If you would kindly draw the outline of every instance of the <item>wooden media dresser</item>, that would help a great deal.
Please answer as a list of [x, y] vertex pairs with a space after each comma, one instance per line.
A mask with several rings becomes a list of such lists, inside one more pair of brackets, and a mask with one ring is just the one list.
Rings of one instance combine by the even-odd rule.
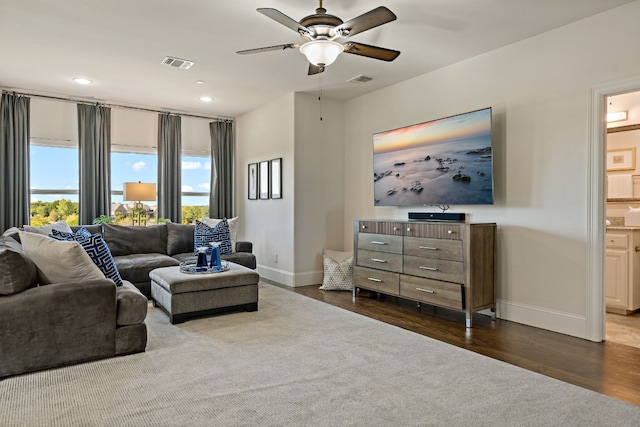
[[357, 220], [354, 224], [354, 244], [353, 297], [356, 298], [358, 290], [362, 288], [415, 301], [465, 312], [466, 328], [472, 327], [472, 314], [481, 310], [490, 309], [495, 320], [496, 295], [495, 291], [496, 247], [496, 223], [473, 224], [460, 222], [402, 221]]

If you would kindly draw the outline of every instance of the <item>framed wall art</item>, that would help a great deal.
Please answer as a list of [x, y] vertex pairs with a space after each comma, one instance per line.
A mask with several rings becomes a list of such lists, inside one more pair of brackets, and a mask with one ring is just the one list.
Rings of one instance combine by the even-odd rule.
[[277, 158], [270, 161], [271, 179], [271, 199], [282, 199], [282, 158]]
[[248, 166], [248, 200], [254, 200], [258, 199], [258, 163], [250, 163]]
[[259, 199], [269, 199], [270, 191], [269, 163], [269, 161], [261, 161], [258, 166], [259, 166], [259, 177], [258, 181], [259, 189]]
[[626, 148], [612, 149], [607, 151], [607, 171], [612, 171], [635, 170], [636, 166], [636, 147]]

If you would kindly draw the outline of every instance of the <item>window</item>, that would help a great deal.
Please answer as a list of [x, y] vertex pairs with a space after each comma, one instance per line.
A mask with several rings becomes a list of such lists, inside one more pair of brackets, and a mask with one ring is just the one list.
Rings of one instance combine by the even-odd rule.
[[[134, 201], [123, 201], [123, 195], [124, 182], [131, 182], [157, 183], [157, 169], [158, 159], [156, 154], [146, 153], [118, 152], [111, 151], [111, 215], [115, 223], [131, 225], [132, 223], [131, 213], [134, 206]], [[156, 219], [157, 201], [142, 201], [148, 224], [156, 224]]]
[[30, 148], [30, 209], [31, 217], [30, 221], [32, 226], [38, 226], [64, 220], [71, 225], [78, 225], [78, 196], [79, 180], [78, 149], [71, 147], [60, 147], [34, 144], [32, 140]]
[[204, 217], [208, 217], [209, 207], [210, 179], [211, 173], [211, 162], [210, 157], [204, 156], [182, 155], [182, 174], [181, 178], [182, 186], [182, 195], [181, 199], [182, 209], [182, 223], [193, 223], [194, 220], [200, 220]]

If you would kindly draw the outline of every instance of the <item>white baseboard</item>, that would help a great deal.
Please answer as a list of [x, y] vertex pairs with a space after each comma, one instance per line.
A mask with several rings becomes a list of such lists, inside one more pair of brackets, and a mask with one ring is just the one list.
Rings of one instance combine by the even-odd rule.
[[322, 283], [323, 273], [322, 271], [316, 271], [304, 272], [295, 274], [289, 271], [282, 270], [267, 266], [262, 265], [258, 265], [256, 270], [261, 277], [277, 283], [292, 287], [304, 286]]
[[544, 329], [585, 339], [587, 338], [587, 324], [586, 317], [564, 312], [555, 311], [539, 307], [497, 300], [497, 314], [498, 318]]

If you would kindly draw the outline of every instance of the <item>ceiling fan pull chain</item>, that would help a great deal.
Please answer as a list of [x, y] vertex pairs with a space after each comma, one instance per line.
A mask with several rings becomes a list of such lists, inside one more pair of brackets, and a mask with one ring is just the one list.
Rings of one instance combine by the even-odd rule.
[[319, 94], [318, 99], [320, 103], [320, 121], [323, 121], [323, 109], [322, 90], [322, 74], [319, 74]]

